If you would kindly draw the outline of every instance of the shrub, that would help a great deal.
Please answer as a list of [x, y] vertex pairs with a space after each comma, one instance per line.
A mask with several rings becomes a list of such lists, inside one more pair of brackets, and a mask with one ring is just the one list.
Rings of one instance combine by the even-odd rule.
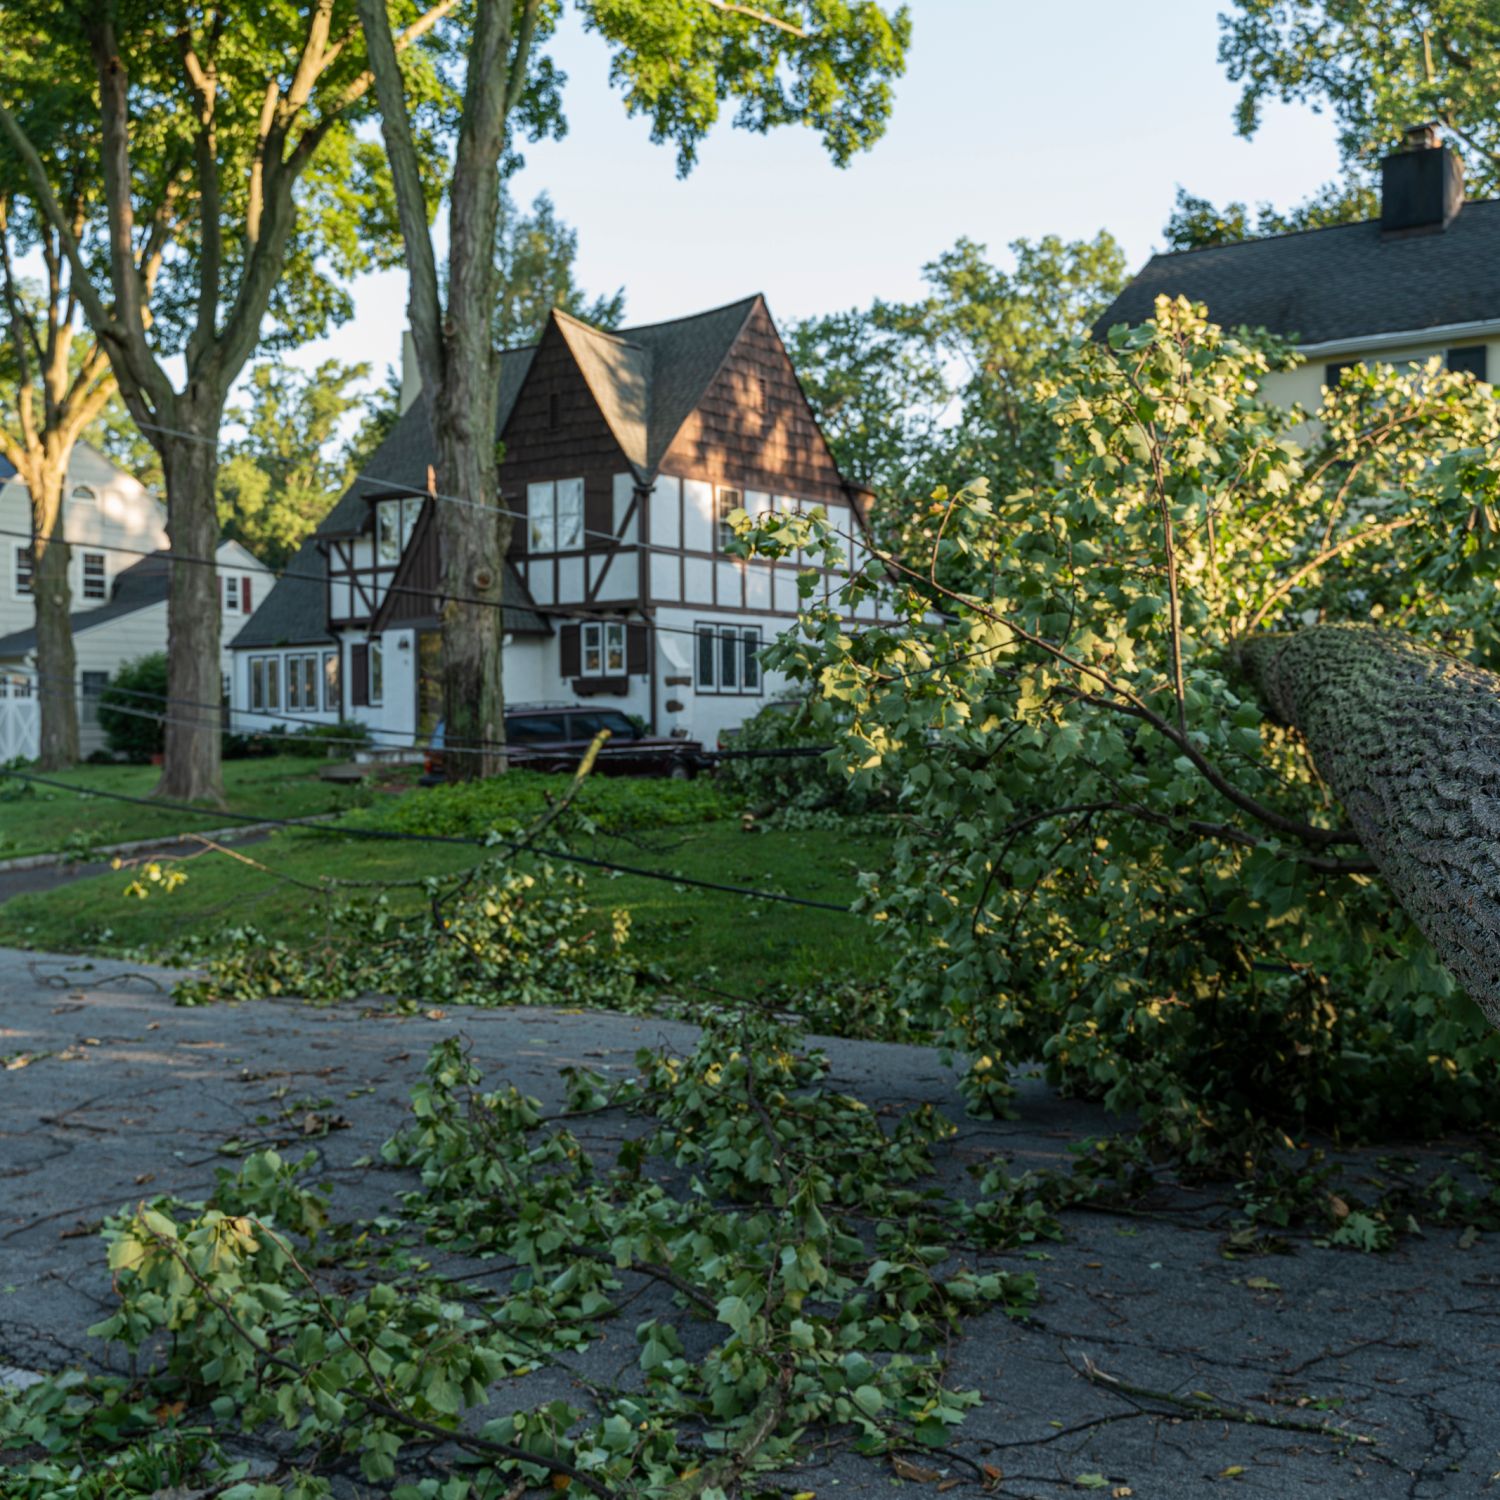
[[168, 665], [166, 653], [158, 652], [140, 658], [120, 668], [99, 697], [98, 721], [112, 751], [138, 762], [163, 751], [165, 725], [160, 715], [165, 715], [168, 701]]
[[[374, 809], [356, 820], [361, 826], [408, 833], [481, 838], [492, 832], [506, 837], [523, 831], [568, 789], [572, 776], [515, 771], [479, 782], [440, 785], [417, 791]], [[728, 815], [733, 809], [714, 782], [595, 777], [582, 789], [570, 808], [570, 826], [608, 833], [707, 821]]]
[[739, 759], [736, 754], [747, 752], [807, 752], [834, 744], [841, 731], [833, 706], [815, 697], [803, 696], [771, 701], [736, 731], [728, 747], [728, 758], [719, 763], [715, 780], [728, 794], [762, 812], [835, 808], [842, 812], [861, 812], [873, 801], [869, 789], [853, 787], [843, 771], [842, 755], [789, 754]]

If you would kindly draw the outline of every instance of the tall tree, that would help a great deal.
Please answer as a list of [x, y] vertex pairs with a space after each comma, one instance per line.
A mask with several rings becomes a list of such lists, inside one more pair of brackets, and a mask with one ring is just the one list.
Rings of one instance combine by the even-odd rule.
[[[81, 330], [75, 273], [58, 232], [37, 209], [24, 177], [13, 161], [0, 157], [0, 309], [5, 335], [0, 361], [0, 448], [29, 494], [32, 576], [40, 680], [40, 763], [49, 770], [74, 763], [80, 751], [71, 626], [70, 551], [64, 528], [67, 475], [75, 444], [114, 392], [109, 362], [99, 345]], [[76, 233], [96, 208], [100, 189], [97, 127], [88, 119], [89, 70], [48, 55], [42, 18], [14, 20], [11, 75], [23, 81], [23, 114], [47, 136], [49, 172], [58, 184], [61, 208]], [[153, 279], [160, 265], [159, 244], [145, 249], [145, 275]], [[38, 263], [40, 277], [22, 277], [20, 266], [29, 259]]]
[[1232, 80], [1242, 84], [1237, 116], [1239, 131], [1248, 138], [1258, 130], [1266, 100], [1296, 101], [1330, 110], [1338, 124], [1340, 151], [1350, 172], [1368, 171], [1411, 125], [1438, 120], [1460, 144], [1475, 194], [1488, 196], [1500, 189], [1500, 9], [1490, 0], [1237, 0], [1221, 18], [1220, 58]]
[[[0, 198], [0, 268], [7, 347], [0, 387], [0, 449], [29, 493], [31, 582], [36, 621], [40, 708], [39, 763], [44, 770], [71, 766], [79, 757], [79, 725], [75, 687], [76, 658], [71, 633], [70, 549], [64, 526], [68, 472], [76, 442], [112, 396], [114, 386], [108, 360], [96, 341], [80, 336], [72, 274], [56, 235], [45, 222], [37, 223], [27, 199]], [[41, 287], [24, 284], [17, 275], [17, 257], [31, 250], [40, 253], [45, 273]], [[77, 200], [82, 183], [72, 197], [74, 222], [83, 215]]]
[[362, 394], [349, 386], [368, 377], [370, 366], [325, 360], [309, 373], [273, 361], [256, 364], [249, 373], [247, 405], [230, 408], [227, 415], [243, 427], [243, 435], [225, 444], [218, 476], [218, 510], [221, 529], [274, 568], [285, 564], [331, 508], [352, 477], [349, 450], [340, 433], [345, 417], [365, 404]]
[[[467, 31], [456, 150], [447, 182], [447, 275], [440, 279], [427, 212], [432, 190], [418, 159], [411, 103], [411, 68], [404, 74], [395, 49], [390, 0], [359, 0], [394, 180], [411, 281], [408, 313], [432, 422], [439, 486], [469, 503], [438, 508], [438, 534], [446, 595], [442, 640], [443, 703], [450, 741], [489, 747], [449, 759], [455, 775], [472, 778], [503, 766], [500, 605], [502, 566], [513, 527], [498, 511], [494, 424], [500, 363], [493, 339], [503, 277], [497, 258], [502, 164], [517, 132], [561, 131], [559, 77], [545, 49], [562, 8], [561, 0], [476, 0]], [[653, 138], [677, 146], [679, 169], [686, 173], [726, 98], [738, 99], [737, 124], [760, 131], [795, 122], [816, 128], [839, 165], [879, 136], [891, 105], [891, 80], [901, 72], [910, 26], [905, 8], [889, 14], [873, 0], [827, 5], [815, 0], [765, 0], [754, 6], [718, 0], [576, 0], [585, 25], [605, 38], [612, 50], [612, 80], [625, 89], [627, 111], [651, 118]]]
[[[48, 159], [49, 139], [27, 123], [14, 78], [0, 88], [0, 134], [68, 261], [79, 303], [108, 359], [129, 413], [161, 457], [174, 562], [169, 601], [169, 697], [184, 706], [167, 726], [160, 796], [222, 801], [219, 716], [205, 706], [218, 702], [220, 617], [214, 568], [219, 430], [229, 392], [272, 321], [272, 342], [294, 343], [348, 314], [349, 299], [332, 278], [364, 268], [390, 239], [381, 191], [380, 154], [357, 130], [371, 85], [352, 9], [332, 0], [247, 12], [120, 0], [88, 0], [77, 9], [59, 6], [49, 18], [51, 50], [92, 66], [102, 185], [101, 210], [76, 225]], [[452, 9], [457, 0], [438, 0], [390, 43], [402, 51]], [[154, 285], [148, 264], [160, 245], [170, 248]]]

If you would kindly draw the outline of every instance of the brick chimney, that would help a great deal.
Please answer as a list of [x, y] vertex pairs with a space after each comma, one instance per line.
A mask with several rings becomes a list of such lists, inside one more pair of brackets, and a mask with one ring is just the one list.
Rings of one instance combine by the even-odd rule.
[[1382, 161], [1381, 210], [1380, 222], [1383, 237], [1405, 237], [1444, 231], [1461, 210], [1463, 198], [1463, 170], [1459, 158], [1440, 140], [1437, 124], [1430, 123], [1407, 128], [1401, 149]]

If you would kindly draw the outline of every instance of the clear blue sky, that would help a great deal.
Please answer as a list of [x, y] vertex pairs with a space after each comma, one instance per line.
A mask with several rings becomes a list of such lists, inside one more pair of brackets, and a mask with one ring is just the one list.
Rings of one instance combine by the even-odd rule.
[[[675, 317], [762, 290], [781, 321], [921, 290], [920, 266], [963, 235], [982, 241], [1000, 261], [1010, 240], [1053, 233], [1082, 238], [1108, 227], [1137, 267], [1159, 242], [1178, 184], [1211, 199], [1294, 204], [1337, 173], [1333, 131], [1328, 119], [1301, 108], [1272, 108], [1254, 141], [1241, 141], [1232, 128], [1236, 92], [1217, 61], [1217, 0], [912, 0], [915, 37], [887, 136], [844, 171], [831, 166], [812, 132], [790, 129], [759, 137], [722, 124], [705, 144], [693, 176], [678, 180], [672, 148], [651, 145], [646, 121], [626, 119], [620, 95], [608, 87], [606, 49], [571, 18], [558, 37], [554, 55], [570, 77], [564, 97], [571, 130], [563, 142], [530, 147], [515, 192], [523, 202], [544, 189], [580, 235], [579, 279], [588, 292], [627, 290], [627, 322]], [[299, 364], [329, 355], [371, 362], [377, 375], [398, 359], [406, 288], [400, 272], [365, 279], [353, 323], [297, 356]]]

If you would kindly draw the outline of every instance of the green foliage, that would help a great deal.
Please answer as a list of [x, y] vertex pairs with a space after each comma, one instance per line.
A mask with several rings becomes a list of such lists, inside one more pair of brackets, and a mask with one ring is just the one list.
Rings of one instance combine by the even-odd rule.
[[[930, 611], [931, 586], [915, 575], [892, 588], [874, 563], [849, 592], [890, 592], [899, 625], [846, 635], [837, 609], [811, 608], [770, 659], [840, 706], [844, 767], [852, 785], [886, 791], [904, 811], [891, 868], [866, 881], [865, 909], [899, 949], [895, 994], [916, 1013], [946, 1008], [950, 1043], [969, 1057], [971, 1102], [1004, 1109], [1010, 1061], [1040, 1060], [1054, 1083], [1142, 1115], [1152, 1139], [1207, 1163], [1239, 1162], [1285, 1132], [1426, 1129], [1479, 1119], [1500, 1078], [1500, 1046], [1377, 881], [1340, 865], [1350, 850], [1300, 744], [1268, 722], [1236, 664], [1240, 640], [1306, 618], [1379, 618], [1484, 658], [1494, 651], [1495, 550], [1490, 525], [1500, 413], [1487, 388], [1437, 369], [1360, 368], [1326, 404], [1312, 450], [1302, 447], [1304, 414], [1268, 405], [1260, 386], [1282, 352], [1229, 337], [1185, 303], [1160, 300], [1155, 321], [1076, 348], [1063, 372], [1038, 390], [1057, 432], [1056, 460], [1025, 489], [995, 498], [984, 485], [935, 501], [945, 526], [939, 555], [986, 587], [941, 595], [947, 614]], [[836, 546], [817, 519], [778, 517], [744, 530], [763, 553]]]
[[99, 698], [97, 717], [110, 749], [134, 760], [142, 760], [162, 751], [166, 727], [159, 716], [168, 712], [168, 665], [166, 653], [157, 652], [137, 659], [119, 668]]
[[224, 445], [217, 477], [217, 506], [223, 536], [238, 540], [270, 567], [282, 568], [321, 521], [353, 477], [354, 469], [338, 438], [345, 417], [363, 405], [363, 394], [348, 387], [369, 377], [369, 365], [326, 360], [307, 373], [281, 363], [261, 362], [248, 372], [245, 394], [248, 404], [230, 408], [225, 419], [242, 426], [243, 434]]
[[1500, 179], [1500, 17], [1491, 0], [1449, 0], [1417, 7], [1399, 0], [1238, 0], [1221, 18], [1220, 58], [1232, 80], [1243, 85], [1236, 116], [1241, 134], [1251, 136], [1258, 130], [1266, 100], [1296, 101], [1329, 110], [1339, 125], [1340, 152], [1351, 171], [1369, 170], [1380, 156], [1399, 144], [1404, 129], [1429, 120], [1443, 121], [1463, 155], [1474, 196], [1492, 196]]
[[[812, 810], [837, 809], [843, 814], [867, 811], [870, 798], [851, 791], [836, 759], [810, 754], [734, 759], [733, 754], [716, 769], [715, 782], [727, 795], [751, 807], [759, 815], [774, 813], [783, 821], [789, 809]], [[769, 702], [736, 731], [728, 747], [731, 752], [779, 751], [808, 751], [832, 745], [837, 732], [832, 706], [811, 695]]]
[[[1055, 431], [1032, 398], [1032, 386], [1093, 323], [1125, 283], [1124, 251], [1106, 231], [1090, 241], [1016, 240], [1008, 247], [1014, 265], [1008, 271], [988, 260], [985, 247], [965, 237], [922, 270], [930, 293], [912, 304], [874, 303], [868, 311], [851, 311], [793, 326], [790, 348], [843, 471], [876, 490], [873, 524], [883, 544], [926, 566], [936, 535], [935, 518], [914, 498], [944, 484], [955, 489], [980, 474], [1007, 488], [1046, 466]], [[954, 558], [948, 548], [948, 565], [969, 565]]]
[[630, 932], [628, 912], [602, 913], [585, 898], [582, 878], [542, 863], [531, 870], [509, 867], [476, 870], [456, 888], [436, 877], [420, 882], [429, 902], [416, 916], [396, 915], [387, 894], [334, 907], [322, 942], [301, 949], [268, 939], [253, 928], [232, 929], [216, 940], [201, 977], [180, 983], [175, 994], [183, 1005], [290, 995], [325, 1003], [378, 994], [409, 1001], [501, 1005], [561, 1004], [586, 996], [593, 1005], [629, 1005], [635, 991], [635, 973], [622, 954]]

